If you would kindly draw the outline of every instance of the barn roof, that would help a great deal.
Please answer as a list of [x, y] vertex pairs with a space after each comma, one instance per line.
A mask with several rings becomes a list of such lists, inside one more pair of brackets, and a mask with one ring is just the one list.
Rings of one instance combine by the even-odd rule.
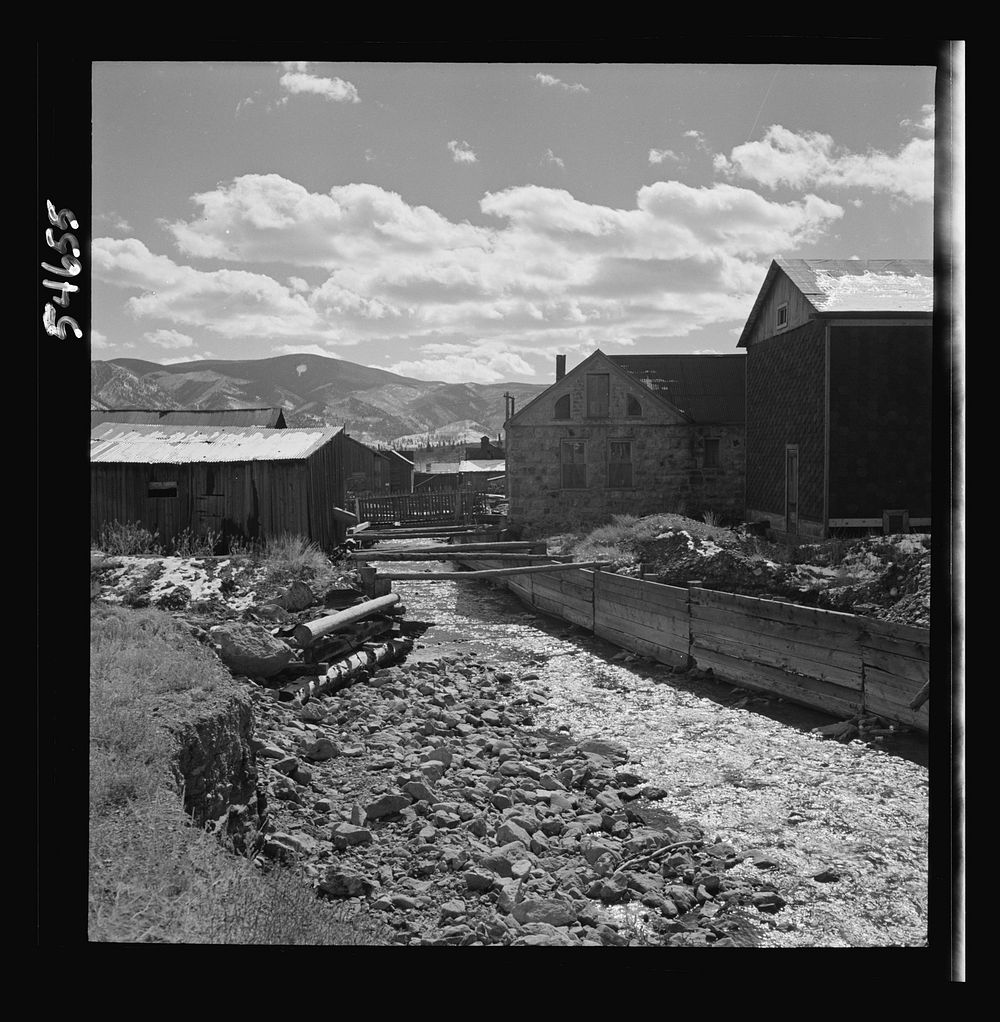
[[277, 429], [246, 427], [161, 426], [144, 424], [103, 423], [91, 430], [91, 463], [153, 463], [239, 462], [306, 459], [340, 432], [341, 427]]
[[745, 355], [741, 354], [685, 354], [609, 355], [609, 359], [627, 372], [655, 394], [665, 398], [678, 408], [687, 413], [694, 422], [739, 422], [745, 420]]
[[92, 428], [103, 422], [170, 425], [233, 426], [258, 426], [268, 428], [285, 428], [286, 424], [282, 409], [278, 407], [255, 407], [251, 408], [221, 409], [143, 409], [139, 408], [91, 410], [91, 422]]
[[738, 346], [744, 347], [778, 272], [782, 270], [820, 315], [879, 314], [930, 314], [933, 310], [933, 260], [903, 259], [860, 260], [796, 259], [775, 258], [772, 262], [743, 330]]

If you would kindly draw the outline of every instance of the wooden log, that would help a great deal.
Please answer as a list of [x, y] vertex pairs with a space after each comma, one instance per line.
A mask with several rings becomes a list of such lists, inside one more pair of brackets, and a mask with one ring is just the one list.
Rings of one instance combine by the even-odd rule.
[[[408, 551], [378, 550], [354, 551], [348, 554], [348, 559], [358, 561], [435, 561], [468, 560], [462, 551], [448, 552], [433, 548], [426, 551]], [[542, 562], [550, 563], [554, 560], [565, 562], [563, 558], [555, 558], [547, 554], [509, 553], [501, 553], [491, 554], [490, 560], [501, 561]]]
[[430, 581], [465, 581], [519, 574], [550, 572], [583, 568], [595, 568], [609, 566], [611, 562], [595, 561], [565, 564], [551, 564], [459, 572], [426, 572], [380, 573], [380, 577], [393, 581], [425, 580]]
[[349, 683], [352, 676], [369, 667], [388, 663], [409, 651], [413, 645], [413, 639], [405, 638], [391, 639], [384, 643], [371, 647], [362, 649], [341, 661], [331, 665], [326, 673], [320, 677], [293, 682], [278, 689], [280, 699], [287, 700], [299, 697], [319, 695], [326, 691], [344, 687]]
[[334, 614], [297, 626], [293, 634], [295, 641], [303, 648], [309, 647], [318, 637], [343, 630], [360, 621], [379, 613], [385, 613], [401, 600], [398, 593], [391, 593], [387, 595], [372, 599]]

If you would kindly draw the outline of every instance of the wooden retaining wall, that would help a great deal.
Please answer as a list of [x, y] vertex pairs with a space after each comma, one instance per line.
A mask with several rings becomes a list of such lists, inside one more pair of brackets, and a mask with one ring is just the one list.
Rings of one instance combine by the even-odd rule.
[[[844, 717], [867, 711], [927, 733], [929, 726], [928, 702], [915, 711], [908, 705], [929, 677], [929, 630], [777, 601], [720, 592], [699, 586], [675, 587], [606, 572], [580, 569], [549, 575], [534, 573], [502, 581], [522, 601], [540, 611], [584, 627], [623, 648], [673, 666], [694, 666], [711, 670], [720, 680]], [[484, 557], [461, 560], [470, 567], [485, 568], [511, 565]]]

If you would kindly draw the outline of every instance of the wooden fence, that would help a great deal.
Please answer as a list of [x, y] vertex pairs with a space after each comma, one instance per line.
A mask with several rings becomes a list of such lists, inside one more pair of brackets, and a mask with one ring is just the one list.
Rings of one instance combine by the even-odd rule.
[[[928, 703], [913, 711], [908, 705], [929, 677], [929, 630], [777, 601], [715, 591], [699, 586], [675, 587], [606, 572], [584, 570], [517, 576], [503, 582], [518, 598], [540, 611], [577, 624], [623, 648], [673, 666], [695, 665], [712, 671], [721, 680], [844, 717], [867, 711], [925, 732], [929, 726]], [[462, 563], [481, 568], [500, 566], [486, 557], [462, 558]]]
[[469, 491], [398, 494], [381, 497], [357, 498], [355, 512], [360, 522], [367, 521], [374, 525], [423, 523], [472, 521], [489, 515], [489, 501], [483, 493]]

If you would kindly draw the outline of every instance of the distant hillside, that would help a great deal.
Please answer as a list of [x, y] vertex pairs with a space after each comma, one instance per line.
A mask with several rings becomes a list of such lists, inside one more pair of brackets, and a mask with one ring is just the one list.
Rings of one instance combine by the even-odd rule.
[[349, 361], [313, 355], [286, 355], [257, 360], [208, 360], [166, 365], [135, 359], [92, 362], [92, 408], [232, 408], [268, 406], [283, 407], [289, 426], [346, 425], [349, 433], [361, 441], [405, 446], [429, 443], [476, 443], [483, 434], [495, 436], [502, 431], [505, 407], [504, 392], [513, 394], [519, 409], [544, 389], [545, 385], [510, 383], [483, 385], [417, 380]]

